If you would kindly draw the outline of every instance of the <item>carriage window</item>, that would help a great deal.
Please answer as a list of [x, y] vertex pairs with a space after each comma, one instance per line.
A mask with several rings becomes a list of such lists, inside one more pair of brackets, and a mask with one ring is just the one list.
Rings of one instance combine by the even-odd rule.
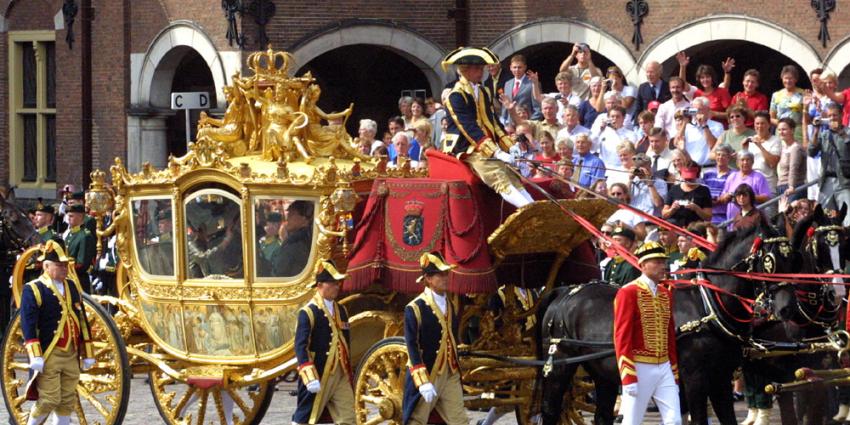
[[239, 197], [219, 189], [205, 189], [194, 193], [187, 198], [185, 205], [186, 253], [186, 277], [191, 278], [226, 279], [239, 279], [243, 278], [241, 221]]
[[174, 256], [172, 206], [170, 199], [142, 199], [132, 201], [136, 249], [142, 269], [149, 274], [163, 276], [174, 276]]
[[293, 277], [302, 273], [307, 265], [311, 254], [313, 235], [314, 202], [310, 200], [302, 200], [279, 197], [273, 198], [255, 199], [254, 204], [256, 231], [255, 239], [257, 244], [255, 257], [257, 276], [278, 278]]

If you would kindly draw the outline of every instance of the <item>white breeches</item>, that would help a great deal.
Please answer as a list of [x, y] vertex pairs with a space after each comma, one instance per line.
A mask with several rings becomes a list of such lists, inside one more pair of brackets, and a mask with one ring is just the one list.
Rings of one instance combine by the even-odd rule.
[[654, 399], [659, 411], [663, 424], [670, 425], [682, 425], [679, 396], [679, 388], [676, 382], [669, 362], [658, 364], [650, 364], [635, 362], [638, 385], [638, 392], [636, 397], [623, 394], [621, 398], [620, 413], [623, 417], [622, 425], [638, 425], [642, 423], [650, 399]]

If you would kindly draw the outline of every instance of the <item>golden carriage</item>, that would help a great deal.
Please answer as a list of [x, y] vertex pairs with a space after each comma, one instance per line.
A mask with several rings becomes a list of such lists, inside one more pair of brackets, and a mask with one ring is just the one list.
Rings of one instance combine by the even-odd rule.
[[[270, 50], [249, 56], [250, 77], [236, 75], [225, 91], [230, 106], [222, 120], [202, 116], [196, 141], [182, 158], [170, 158], [166, 167], [158, 171], [146, 163], [139, 172], [129, 172], [119, 159], [111, 169], [111, 189], [103, 172], [94, 172], [86, 203], [99, 222], [99, 239], [114, 237], [119, 260], [116, 268], [117, 296], [92, 296], [85, 299], [96, 348], [96, 365], [81, 376], [76, 417], [80, 424], [121, 424], [130, 403], [130, 377], [145, 373], [161, 419], [167, 424], [259, 424], [273, 397], [275, 379], [291, 375], [295, 368], [293, 341], [297, 310], [311, 298], [317, 260], [324, 258], [346, 259], [360, 206], [376, 179], [425, 177], [425, 170], [411, 170], [408, 162], [389, 169], [386, 162], [360, 156], [343, 126], [352, 109], [330, 115], [315, 106], [321, 91], [312, 76], [290, 77], [291, 56]], [[375, 284], [342, 300], [351, 313], [353, 363], [359, 365], [355, 382], [358, 423], [398, 423], [407, 354], [397, 336], [402, 334], [401, 311], [410, 296]], [[552, 287], [572, 250], [590, 236], [577, 225], [547, 226], [561, 214], [553, 204], [537, 203], [497, 220], [497, 229], [488, 235], [495, 266], [522, 267], [528, 256], [548, 258], [539, 286]], [[533, 385], [538, 369], [480, 357], [462, 360], [468, 407], [510, 406], [527, 419], [533, 408]], [[486, 307], [488, 294], [465, 296], [464, 325], [475, 322], [480, 334], [462, 349], [528, 359], [536, 357], [533, 331], [513, 326], [529, 314], [508, 309], [502, 314], [500, 329]], [[19, 317], [15, 317], [2, 342], [3, 395], [12, 420], [25, 424], [31, 403], [23, 395], [28, 373]], [[291, 208], [295, 204], [307, 223], [303, 247], [283, 257], [287, 267], [272, 266], [262, 258], [263, 212]], [[601, 201], [581, 201], [572, 207], [594, 221], [609, 216], [613, 207]], [[38, 251], [33, 247], [22, 255], [14, 271], [14, 296], [19, 304], [25, 265]]]

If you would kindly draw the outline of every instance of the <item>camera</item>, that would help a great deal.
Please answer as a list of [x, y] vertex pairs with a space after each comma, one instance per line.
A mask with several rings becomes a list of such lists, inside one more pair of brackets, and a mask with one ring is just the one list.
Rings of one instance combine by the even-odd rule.
[[688, 108], [682, 109], [682, 113], [684, 116], [691, 117], [696, 116], [699, 112], [698, 108], [690, 107]]
[[814, 118], [813, 119], [812, 124], [816, 126], [820, 126], [826, 124], [828, 124], [828, 120], [826, 120], [823, 118], [819, 116]]
[[643, 169], [639, 167], [637, 167], [632, 171], [632, 175], [638, 178], [642, 179], [646, 177], [646, 176]]
[[613, 80], [611, 79], [604, 79], [606, 90], [611, 90], [613, 85]]
[[684, 207], [688, 206], [691, 202], [691, 201], [683, 199], [684, 200], [679, 200], [675, 201], [677, 202], [679, 206]]

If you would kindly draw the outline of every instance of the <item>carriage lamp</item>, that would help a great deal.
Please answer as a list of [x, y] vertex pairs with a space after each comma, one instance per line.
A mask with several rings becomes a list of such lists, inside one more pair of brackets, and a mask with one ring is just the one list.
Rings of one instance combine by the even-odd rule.
[[104, 216], [112, 210], [114, 201], [111, 193], [106, 186], [105, 177], [105, 173], [100, 170], [95, 170], [90, 173], [91, 181], [90, 187], [85, 196], [86, 205], [94, 216], [96, 220], [98, 236], [97, 239], [97, 249], [96, 254], [98, 258], [102, 254], [102, 236]]
[[337, 219], [337, 230], [342, 232], [343, 251], [347, 256], [348, 250], [348, 243], [347, 232], [351, 231], [354, 226], [352, 213], [358, 201], [358, 196], [348, 182], [341, 182], [340, 184], [331, 195], [330, 200], [336, 213]]

